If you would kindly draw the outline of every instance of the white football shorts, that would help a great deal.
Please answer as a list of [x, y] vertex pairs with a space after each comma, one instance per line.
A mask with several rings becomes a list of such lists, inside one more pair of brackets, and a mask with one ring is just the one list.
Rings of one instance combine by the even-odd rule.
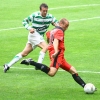
[[38, 44], [40, 44], [40, 43], [45, 41], [42, 35], [41, 35], [37, 32], [36, 31], [32, 34], [33, 33], [29, 33], [28, 38], [28, 42], [26, 42], [31, 44], [33, 49], [35, 49]]

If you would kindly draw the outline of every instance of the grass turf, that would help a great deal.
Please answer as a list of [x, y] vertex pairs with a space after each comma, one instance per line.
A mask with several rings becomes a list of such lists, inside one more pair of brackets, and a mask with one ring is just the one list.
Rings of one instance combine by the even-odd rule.
[[[100, 4], [99, 0], [94, 1], [92, 0], [79, 0], [73, 0], [67, 1], [63, 0], [53, 1], [44, 0], [49, 6], [49, 8], [66, 7], [64, 8], [60, 8], [48, 11], [53, 14], [57, 19], [62, 19], [60, 18], [65, 17], [70, 21], [70, 25], [68, 30], [66, 31], [65, 36], [65, 47], [66, 45], [65, 57], [69, 63], [73, 65], [79, 71], [93, 71], [90, 73], [85, 73], [79, 72], [79, 75], [87, 82], [92, 82], [98, 89], [98, 91], [91, 95], [85, 94], [83, 90], [80, 86], [75, 83], [70, 74], [65, 72], [66, 71], [58, 71], [57, 75], [54, 77], [49, 77], [43, 73], [39, 71], [35, 71], [34, 69], [30, 69], [33, 66], [28, 66], [20, 65], [19, 62], [14, 65], [5, 75], [3, 72], [3, 64], [10, 61], [15, 55], [23, 49], [27, 41], [27, 35], [28, 31], [24, 28], [20, 28], [13, 30], [8, 28], [13, 28], [22, 27], [22, 20], [33, 12], [38, 10], [39, 6], [42, 2], [41, 0], [34, 1], [30, 0], [22, 1], [24, 0], [19, 0], [15, 1], [11, 0], [4, 0], [0, 2], [0, 35], [0, 77], [0, 100], [33, 100], [31, 99], [38, 100], [67, 100], [65, 99], [72, 100], [78, 100], [82, 99], [89, 100], [99, 100], [100, 96], [100, 92], [99, 90], [100, 86], [99, 75], [100, 73], [93, 73], [94, 71], [96, 72], [100, 72], [100, 66], [99, 68], [100, 63], [99, 61], [100, 57], [99, 53], [100, 49], [100, 41], [99, 36], [100, 38], [99, 29], [100, 24], [99, 22], [100, 18], [94, 18], [95, 17], [99, 17], [100, 13], [100, 5], [97, 5], [93, 6], [93, 4]], [[38, 59], [39, 50], [41, 49], [37, 48], [34, 52], [30, 53], [26, 58], [30, 57], [36, 60]], [[48, 52], [43, 62], [43, 63], [49, 65], [49, 61]], [[49, 29], [53, 29], [51, 25]], [[87, 19], [88, 18], [93, 18], [95, 19]], [[79, 20], [81, 19], [85, 19], [87, 20]], [[81, 6], [83, 5], [88, 5], [86, 6]], [[67, 7], [69, 6], [74, 6], [72, 7]], [[2, 30], [4, 29], [9, 29], [7, 30]], [[29, 69], [25, 69], [25, 68], [29, 68]], [[73, 7], [76, 6], [78, 7]], [[76, 20], [78, 21], [73, 21]]]

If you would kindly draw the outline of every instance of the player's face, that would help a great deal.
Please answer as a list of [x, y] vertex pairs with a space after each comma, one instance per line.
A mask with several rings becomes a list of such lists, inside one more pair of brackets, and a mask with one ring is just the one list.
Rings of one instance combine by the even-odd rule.
[[46, 8], [42, 7], [40, 11], [41, 12], [41, 16], [46, 17], [47, 11], [48, 13], [48, 8]]

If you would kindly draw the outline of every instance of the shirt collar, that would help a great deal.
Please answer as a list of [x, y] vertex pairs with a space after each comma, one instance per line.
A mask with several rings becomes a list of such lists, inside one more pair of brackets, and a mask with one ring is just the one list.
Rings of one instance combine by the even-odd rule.
[[64, 31], [60, 26], [56, 26], [55, 28], [60, 29], [64, 32]]

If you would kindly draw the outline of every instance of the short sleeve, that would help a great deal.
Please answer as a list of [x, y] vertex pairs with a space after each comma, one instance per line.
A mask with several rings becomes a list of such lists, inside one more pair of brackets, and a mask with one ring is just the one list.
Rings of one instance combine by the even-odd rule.
[[54, 33], [54, 38], [59, 39], [57, 40], [63, 41], [64, 34], [62, 30], [57, 30], [55, 34]]

